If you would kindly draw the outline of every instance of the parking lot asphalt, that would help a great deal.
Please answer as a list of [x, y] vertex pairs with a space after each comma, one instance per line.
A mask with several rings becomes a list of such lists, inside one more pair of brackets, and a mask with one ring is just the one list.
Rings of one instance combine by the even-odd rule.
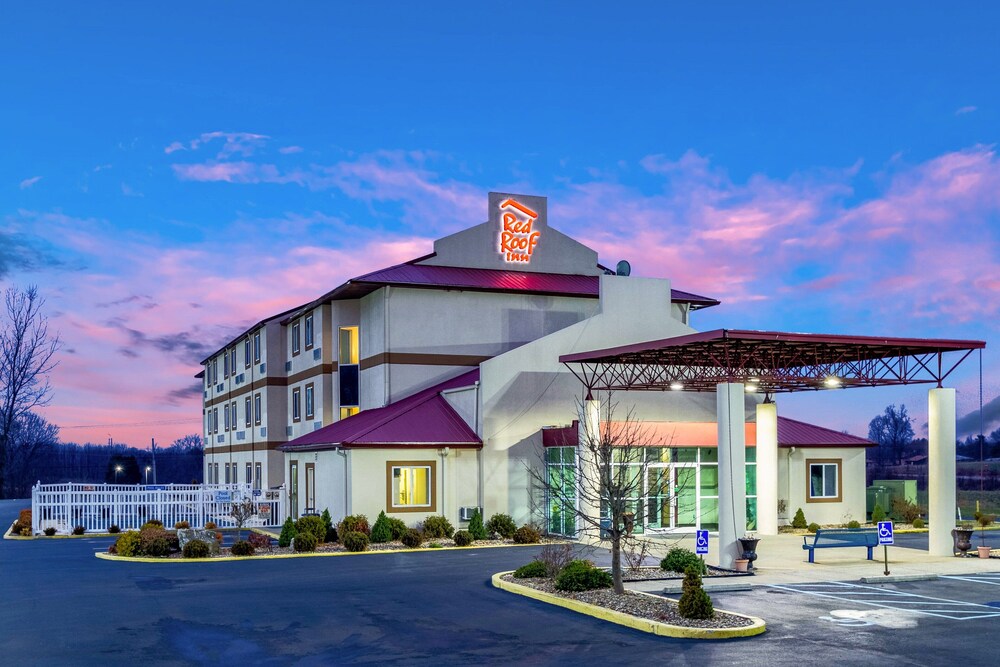
[[[4, 574], [0, 597], [0, 654], [5, 665], [125, 664], [216, 664], [313, 665], [371, 664], [448, 665], [489, 664], [566, 665], [616, 664], [741, 665], [947, 664], [958, 660], [993, 664], [995, 652], [987, 638], [1000, 627], [1000, 582], [953, 578], [889, 586], [885, 589], [923, 596], [908, 610], [902, 597], [868, 594], [876, 591], [764, 587], [745, 593], [715, 594], [715, 607], [765, 617], [769, 632], [757, 638], [710, 642], [655, 637], [494, 589], [489, 582], [492, 573], [521, 565], [536, 555], [538, 547], [460, 550], [227, 563], [149, 564], [102, 561], [92, 555], [107, 548], [109, 538], [0, 541], [0, 570]], [[8, 526], [21, 503], [0, 502], [0, 520]], [[949, 616], [933, 615], [933, 609], [972, 602]]]

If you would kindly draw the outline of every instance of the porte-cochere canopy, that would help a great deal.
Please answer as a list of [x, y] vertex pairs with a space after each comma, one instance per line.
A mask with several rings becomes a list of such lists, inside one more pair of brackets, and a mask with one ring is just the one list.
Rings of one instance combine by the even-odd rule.
[[559, 358], [589, 390], [654, 390], [714, 391], [720, 383], [743, 383], [765, 393], [775, 393], [836, 388], [934, 383], [939, 386], [972, 351], [986, 347], [984, 341], [966, 340], [899, 338], [720, 329], [711, 331], [606, 349], [563, 355]]

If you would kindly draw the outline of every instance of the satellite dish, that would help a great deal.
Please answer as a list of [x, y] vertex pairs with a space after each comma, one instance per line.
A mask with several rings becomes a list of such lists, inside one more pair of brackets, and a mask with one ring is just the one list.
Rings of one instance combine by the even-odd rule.
[[622, 260], [617, 263], [616, 268], [616, 275], [621, 276], [629, 276], [631, 271], [631, 267], [628, 261]]

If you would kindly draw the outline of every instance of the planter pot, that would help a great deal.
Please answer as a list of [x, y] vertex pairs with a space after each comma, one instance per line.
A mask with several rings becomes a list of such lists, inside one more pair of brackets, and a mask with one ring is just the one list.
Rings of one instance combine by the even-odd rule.
[[954, 542], [954, 548], [960, 555], [964, 556], [971, 547], [971, 542], [973, 531], [973, 529], [965, 528], [956, 528], [951, 531]]
[[753, 569], [753, 562], [757, 559], [756, 548], [760, 540], [759, 538], [740, 538], [739, 541], [742, 551], [741, 557], [748, 561], [748, 571]]
[[738, 572], [747, 572], [748, 570], [749, 561], [746, 559], [735, 559], [735, 570]]
[[987, 546], [977, 546], [979, 557], [982, 559], [986, 559], [990, 558], [990, 554], [991, 548]]

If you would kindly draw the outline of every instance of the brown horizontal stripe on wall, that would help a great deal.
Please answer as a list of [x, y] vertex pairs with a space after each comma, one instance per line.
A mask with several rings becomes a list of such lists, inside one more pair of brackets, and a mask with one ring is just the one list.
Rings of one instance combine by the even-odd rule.
[[258, 380], [250, 384], [246, 384], [229, 392], [220, 394], [211, 399], [205, 399], [203, 407], [210, 408], [238, 398], [248, 393], [257, 391], [267, 386], [288, 386], [321, 375], [338, 371], [336, 362], [318, 365], [287, 377], [277, 376], [270, 376]]
[[384, 364], [417, 365], [450, 366], [476, 366], [493, 357], [478, 355], [461, 355], [388, 352], [390, 353], [380, 353], [361, 360], [359, 367], [363, 370]]
[[275, 450], [285, 442], [282, 441], [264, 441], [251, 444], [243, 442], [231, 446], [227, 445], [219, 445], [205, 448], [205, 455], [222, 455], [230, 453], [238, 453], [255, 451], [260, 452], [264, 451]]

